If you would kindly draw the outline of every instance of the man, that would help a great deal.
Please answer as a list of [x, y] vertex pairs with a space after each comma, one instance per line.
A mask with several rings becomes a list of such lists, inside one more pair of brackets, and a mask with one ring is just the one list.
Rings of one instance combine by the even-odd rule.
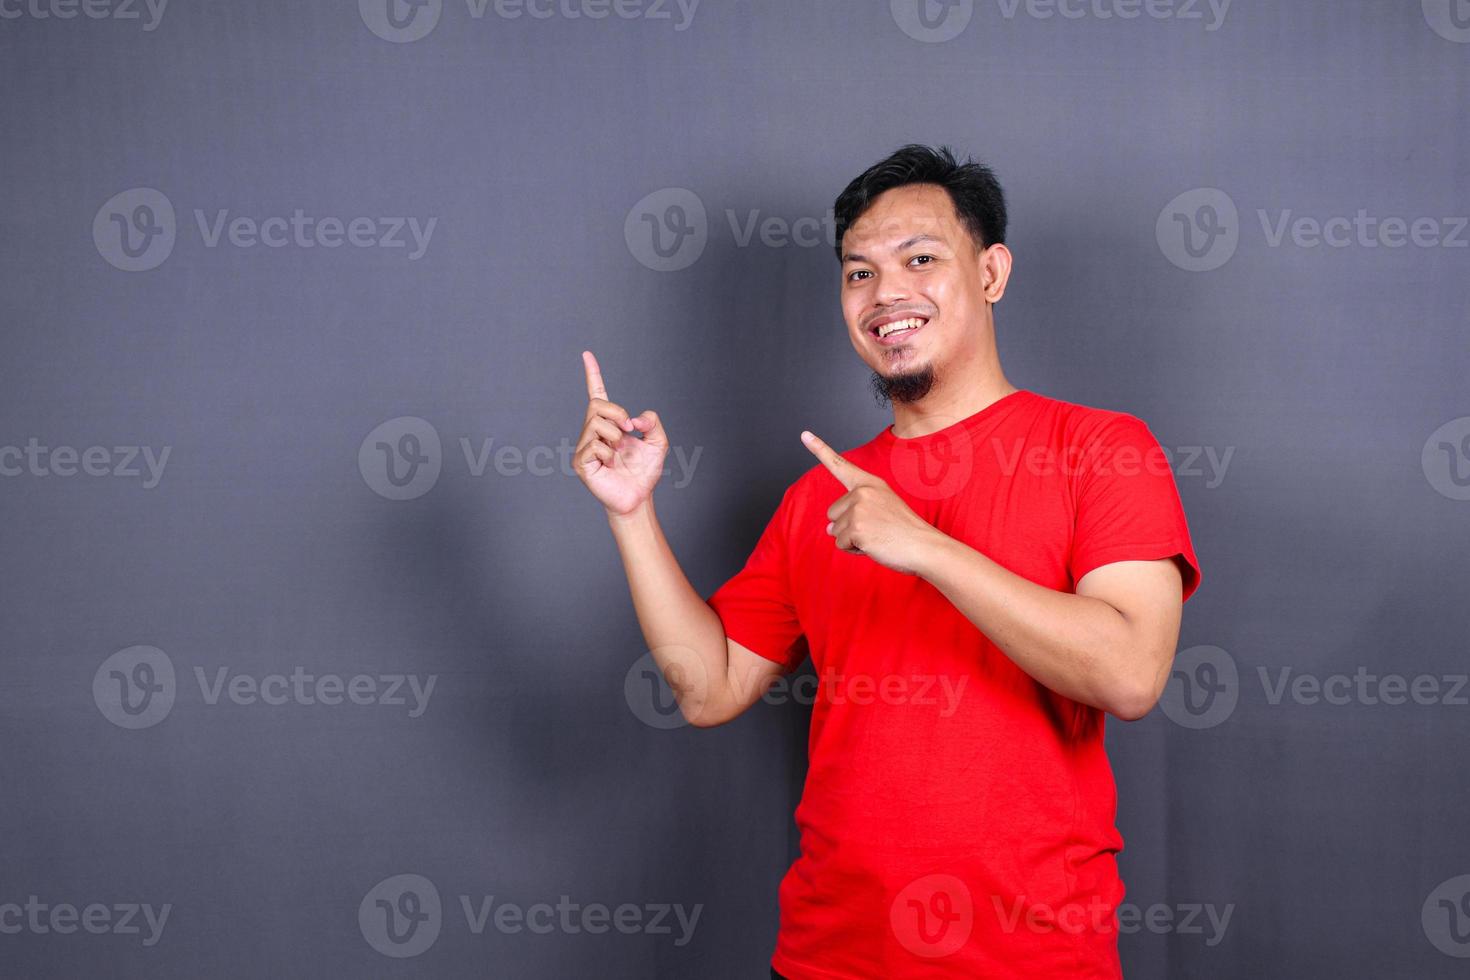
[[1104, 715], [1137, 720], [1153, 707], [1167, 682], [1183, 606], [1201, 575], [1168, 460], [1148, 427], [1134, 416], [1060, 401], [1010, 384], [998, 362], [993, 319], [1011, 271], [1003, 193], [990, 169], [942, 150], [908, 145], [854, 179], [834, 204], [842, 306], [851, 342], [894, 414], [894, 423], [865, 445], [840, 455], [809, 431], [800, 435], [818, 462], [788, 488], [745, 565], [705, 602], [689, 585], [661, 532], [650, 496], [669, 446], [655, 412], [633, 416], [609, 399], [594, 355], [583, 352], [590, 402], [575, 457], [578, 474], [606, 508], [646, 640], [691, 724], [713, 727], [739, 715], [810, 652], [818, 682], [809, 738], [809, 773], [796, 815], [802, 850], [778, 889], [782, 919], [771, 974], [801, 980], [931, 977], [1120, 978], [1114, 911], [1124, 892], [1116, 867], [1115, 788], [1103, 744]]

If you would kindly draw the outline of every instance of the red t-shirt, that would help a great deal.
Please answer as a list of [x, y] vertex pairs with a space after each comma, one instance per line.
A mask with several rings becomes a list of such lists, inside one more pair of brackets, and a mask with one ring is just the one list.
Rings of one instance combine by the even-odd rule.
[[[709, 598], [730, 638], [791, 670], [810, 652], [815, 669], [808, 774], [796, 815], [802, 850], [779, 886], [780, 930], [772, 966], [793, 980], [945, 977], [1120, 978], [1114, 911], [1124, 892], [1113, 857], [1123, 846], [1115, 821], [1115, 787], [1104, 747], [1104, 712], [1049, 691], [1021, 670], [930, 583], [837, 549], [825, 512], [845, 489], [817, 464], [788, 488], [744, 567]], [[1110, 562], [1179, 557], [1187, 600], [1201, 578], [1169, 461], [1145, 423], [1128, 414], [1085, 407], [1019, 389], [954, 425], [918, 438], [899, 439], [888, 429], [844, 458], [884, 480], [923, 519], [1029, 581], [1069, 594], [1088, 571]]]

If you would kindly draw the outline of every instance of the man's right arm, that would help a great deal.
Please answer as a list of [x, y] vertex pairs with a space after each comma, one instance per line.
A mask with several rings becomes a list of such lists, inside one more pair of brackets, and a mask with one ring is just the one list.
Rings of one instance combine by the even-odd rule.
[[696, 727], [713, 727], [736, 718], [762, 696], [784, 671], [783, 665], [761, 656], [726, 636], [717, 612], [690, 586], [657, 521], [651, 498], [627, 515], [608, 514], [609, 523], [622, 558], [635, 610], [646, 642], [688, 722]]
[[785, 668], [726, 637], [718, 613], [694, 591], [673, 554], [654, 513], [652, 493], [668, 450], [668, 438], [656, 413], [647, 411], [635, 417], [609, 399], [596, 357], [588, 350], [582, 353], [590, 402], [574, 455], [574, 467], [579, 477], [604, 507], [620, 553], [643, 635], [686, 720], [698, 727], [710, 727], [732, 720], [762, 696]]

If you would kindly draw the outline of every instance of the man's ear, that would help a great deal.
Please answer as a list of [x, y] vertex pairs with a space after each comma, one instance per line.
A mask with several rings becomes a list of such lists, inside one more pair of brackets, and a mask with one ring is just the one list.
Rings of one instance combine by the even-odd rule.
[[979, 255], [980, 269], [983, 290], [987, 303], [997, 304], [1004, 295], [1012, 265], [1013, 257], [1006, 245], [997, 243], [982, 250]]

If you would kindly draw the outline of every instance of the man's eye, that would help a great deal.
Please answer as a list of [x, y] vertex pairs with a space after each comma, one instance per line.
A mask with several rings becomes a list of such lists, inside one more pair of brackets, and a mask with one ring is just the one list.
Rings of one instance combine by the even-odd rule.
[[871, 273], [867, 270], [856, 270], [848, 275], [848, 281], [856, 281], [858, 277], [868, 277]]
[[911, 259], [911, 264], [916, 263], [922, 263], [926, 264], [933, 261], [934, 256], [928, 255], [919, 255]]

